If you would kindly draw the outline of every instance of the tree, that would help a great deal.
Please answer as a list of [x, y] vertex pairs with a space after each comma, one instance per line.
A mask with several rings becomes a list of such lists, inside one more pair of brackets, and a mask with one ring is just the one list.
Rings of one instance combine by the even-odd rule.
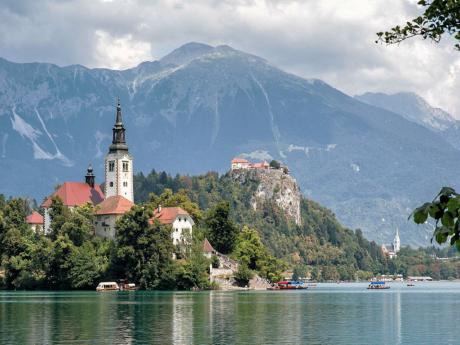
[[155, 209], [160, 206], [165, 207], [180, 207], [187, 211], [195, 221], [199, 221], [202, 217], [202, 213], [198, 205], [190, 200], [185, 189], [180, 189], [177, 193], [173, 193], [172, 189], [166, 188], [160, 196], [158, 196], [153, 193], [149, 194], [150, 202], [150, 206]]
[[59, 229], [55, 221], [56, 232], [60, 234], [67, 234], [70, 240], [77, 246], [81, 246], [85, 241], [89, 241], [94, 234], [94, 228], [93, 224], [94, 218], [94, 207], [90, 204], [75, 207], [71, 212], [68, 212], [66, 218]]
[[174, 249], [171, 238], [171, 230], [168, 226], [163, 226], [156, 220], [151, 224], [152, 213], [150, 209], [142, 206], [134, 206], [131, 210], [123, 215], [116, 223], [116, 254], [115, 261], [120, 274], [124, 277], [139, 284], [143, 289], [152, 289], [161, 287], [162, 279], [162, 274], [171, 270], [172, 258]]
[[276, 169], [280, 169], [281, 165], [277, 160], [272, 160], [269, 165], [270, 165], [271, 168]]
[[[377, 33], [378, 39], [376, 42], [382, 41], [388, 44], [395, 44], [412, 37], [419, 36], [425, 39], [430, 39], [438, 43], [445, 34], [453, 35], [456, 40], [460, 42], [460, 0], [434, 0], [430, 1], [424, 0], [420, 0], [418, 4], [425, 7], [425, 12], [421, 15], [411, 21], [409, 21], [402, 27], [398, 25], [394, 27], [388, 32], [381, 32]], [[460, 51], [460, 43], [455, 43], [455, 48]]]
[[226, 201], [222, 201], [216, 205], [216, 206], [209, 210], [205, 220], [205, 224], [208, 231], [207, 236], [210, 242], [212, 243], [216, 250], [224, 254], [230, 253], [234, 248], [237, 238], [239, 230], [238, 229], [230, 218], [230, 204]]
[[253, 276], [253, 272], [244, 264], [239, 264], [238, 269], [234, 274], [234, 278], [238, 285], [239, 286], [243, 287], [247, 286], [250, 280]]
[[58, 235], [60, 232], [62, 227], [66, 221], [70, 216], [70, 212], [68, 208], [64, 206], [62, 200], [57, 196], [53, 196], [51, 200], [51, 204], [49, 210], [50, 222], [51, 220], [50, 227], [50, 237], [53, 241], [57, 239]]

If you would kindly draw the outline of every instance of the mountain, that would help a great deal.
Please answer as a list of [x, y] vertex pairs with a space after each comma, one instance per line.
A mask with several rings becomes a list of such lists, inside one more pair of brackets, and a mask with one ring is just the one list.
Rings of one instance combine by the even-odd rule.
[[355, 98], [361, 101], [396, 113], [401, 115], [410, 121], [417, 123], [435, 132], [440, 134], [450, 143], [459, 150], [460, 148], [460, 122], [451, 115], [442, 109], [433, 107], [421, 97], [414, 93], [408, 92], [401, 92], [393, 94], [377, 93], [368, 92], [361, 95], [356, 95]]
[[153, 168], [174, 173], [198, 174], [211, 170], [223, 172], [229, 170], [231, 158], [237, 155], [252, 159], [278, 159], [287, 164], [306, 196], [332, 209], [340, 221], [352, 228], [361, 228], [366, 236], [381, 243], [390, 241], [399, 225], [402, 244], [427, 245], [431, 228], [415, 227], [406, 218], [414, 207], [435, 195], [442, 185], [455, 185], [460, 167], [459, 152], [436, 133], [397, 114], [356, 100], [320, 80], [303, 78], [284, 72], [263, 59], [225, 46], [213, 47], [197, 43], [188, 43], [158, 61], [146, 62], [128, 70], [90, 69], [78, 65], [62, 67], [41, 63], [14, 63], [0, 59], [0, 177], [3, 182], [0, 192], [9, 195], [31, 195], [40, 201], [59, 183], [66, 180], [82, 180], [87, 164], [92, 163], [98, 180], [103, 183], [103, 159], [110, 143], [115, 114], [115, 100], [118, 95], [122, 104], [128, 144], [134, 159], [135, 170], [148, 172]]

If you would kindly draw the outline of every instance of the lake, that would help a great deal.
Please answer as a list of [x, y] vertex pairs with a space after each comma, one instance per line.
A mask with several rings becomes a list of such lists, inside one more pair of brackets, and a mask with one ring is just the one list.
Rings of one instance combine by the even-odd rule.
[[0, 291], [0, 344], [232, 344], [460, 344], [458, 325], [460, 310], [460, 283], [434, 282], [430, 283], [417, 283], [413, 288], [401, 283], [392, 283], [390, 290], [368, 291], [365, 283], [320, 284], [315, 288], [303, 291], [193, 292], [18, 292]]

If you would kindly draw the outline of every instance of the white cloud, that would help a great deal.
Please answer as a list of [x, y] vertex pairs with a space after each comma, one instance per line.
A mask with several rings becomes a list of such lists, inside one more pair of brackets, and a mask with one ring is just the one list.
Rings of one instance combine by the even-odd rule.
[[263, 57], [285, 70], [310, 78], [320, 78], [349, 94], [371, 91], [395, 92], [400, 91], [413, 91], [426, 98], [431, 104], [444, 108], [460, 119], [460, 99], [456, 94], [460, 88], [460, 54], [453, 49], [452, 40], [446, 39], [439, 45], [417, 39], [408, 40], [397, 46], [375, 45], [376, 33], [415, 17], [420, 11], [415, 0], [307, 0], [303, 1], [287, 0], [158, 0], [154, 1], [132, 0], [95, 1], [91, 0], [26, 0], [22, 1], [4, 0], [0, 12], [0, 50], [5, 58], [15, 61], [48, 61], [62, 65], [78, 63], [92, 67], [129, 68], [147, 59], [157, 59], [185, 42], [198, 41], [214, 45], [225, 44]]
[[124, 35], [123, 37], [113, 37], [110, 33], [98, 30], [95, 33], [97, 37], [97, 41], [95, 53], [95, 58], [96, 64], [102, 66], [114, 69], [121, 69], [137, 65], [140, 62], [150, 60], [152, 57], [150, 53], [151, 49], [151, 43], [134, 40], [131, 34]]

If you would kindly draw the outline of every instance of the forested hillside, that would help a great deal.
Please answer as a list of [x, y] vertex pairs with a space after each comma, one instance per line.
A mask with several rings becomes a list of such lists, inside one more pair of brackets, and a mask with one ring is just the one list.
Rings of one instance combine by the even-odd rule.
[[257, 229], [264, 243], [272, 254], [288, 262], [291, 267], [301, 272], [309, 271], [313, 279], [324, 280], [352, 280], [358, 278], [364, 279], [378, 273], [423, 274], [431, 275], [436, 278], [458, 277], [456, 268], [460, 266], [452, 262], [437, 263], [430, 255], [440, 253], [434, 249], [424, 249], [416, 250], [404, 248], [399, 258], [391, 260], [383, 256], [379, 244], [364, 238], [360, 230], [352, 231], [341, 226], [331, 211], [310, 200], [302, 198], [301, 205], [302, 225], [298, 226], [277, 206], [274, 200], [265, 202], [261, 210], [254, 211], [251, 205], [251, 200], [257, 188], [259, 180], [248, 180], [244, 185], [234, 181], [229, 173], [220, 176], [213, 172], [199, 176], [171, 176], [164, 172], [153, 171], [146, 176], [139, 174], [135, 177], [135, 193], [138, 202], [148, 201], [150, 193], [160, 194], [169, 188], [173, 192], [184, 193], [204, 211], [224, 200], [230, 201], [231, 217], [240, 227], [245, 225]]

